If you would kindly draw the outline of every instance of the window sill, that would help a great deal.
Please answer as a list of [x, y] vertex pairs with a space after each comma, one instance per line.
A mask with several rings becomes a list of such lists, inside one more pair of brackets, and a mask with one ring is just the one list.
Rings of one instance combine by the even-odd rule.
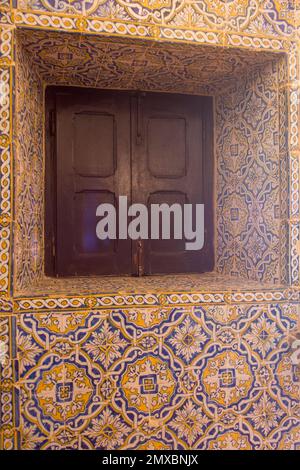
[[188, 274], [160, 275], [140, 277], [122, 277], [110, 276], [88, 277], [56, 278], [45, 276], [27, 288], [15, 293], [14, 297], [65, 296], [75, 295], [80, 296], [103, 294], [129, 294], [160, 293], [205, 292], [209, 293], [220, 292], [227, 292], [268, 290], [281, 289], [287, 287], [279, 284], [268, 284], [219, 274], [214, 272], [199, 274]]

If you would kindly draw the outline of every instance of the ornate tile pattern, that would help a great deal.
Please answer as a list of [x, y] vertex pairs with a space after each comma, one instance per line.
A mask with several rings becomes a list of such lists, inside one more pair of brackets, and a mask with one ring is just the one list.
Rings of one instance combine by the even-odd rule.
[[[175, 0], [98, 0], [80, 1], [26, 0], [0, 0], [0, 157], [1, 161], [0, 212], [0, 339], [7, 349], [7, 359], [1, 370], [0, 448], [159, 449], [299, 449], [299, 369], [292, 363], [290, 345], [295, 334], [300, 302], [299, 117], [300, 1], [254, 0], [205, 1]], [[41, 139], [41, 82], [55, 82], [104, 87], [113, 78], [113, 87], [126, 87], [124, 72], [130, 66], [134, 71], [130, 78], [132, 86], [177, 92], [218, 94], [225, 81], [228, 92], [217, 99], [225, 114], [219, 145], [225, 145], [226, 133], [230, 128], [230, 106], [241, 130], [241, 150], [237, 157], [242, 159], [252, 137], [263, 151], [257, 151], [255, 162], [268, 175], [272, 173], [273, 195], [280, 208], [280, 221], [271, 218], [271, 208], [264, 206], [263, 218], [272, 241], [280, 239], [279, 249], [272, 252], [280, 267], [280, 274], [272, 259], [264, 272], [252, 264], [245, 267], [244, 276], [260, 280], [237, 283], [224, 278], [214, 286], [210, 281], [180, 280], [182, 289], [167, 282], [168, 292], [157, 282], [130, 287], [130, 292], [113, 283], [100, 295], [98, 284], [93, 281], [82, 290], [82, 280], [65, 287], [54, 283], [47, 292], [47, 279], [41, 277], [42, 265], [41, 225], [42, 201], [38, 190], [42, 178]], [[248, 87], [244, 105], [268, 101], [273, 127], [266, 120], [263, 133], [237, 104], [238, 95], [234, 87], [235, 73], [246, 72], [256, 62], [259, 67], [243, 83]], [[237, 215], [253, 229], [248, 210], [242, 211], [243, 199], [254, 198], [247, 183], [247, 191], [238, 192], [240, 208], [227, 206], [234, 226]], [[225, 198], [229, 198], [231, 184], [239, 181], [241, 190], [250, 168], [236, 180], [234, 162], [228, 158], [225, 169], [230, 182]], [[265, 76], [270, 64], [268, 53], [283, 52], [287, 58], [276, 58], [277, 68]], [[272, 278], [271, 271], [275, 278], [291, 287], [267, 287], [260, 281]], [[113, 59], [103, 64], [98, 53], [102, 44]], [[36, 180], [24, 177], [25, 163], [32, 163]], [[268, 139], [276, 138], [276, 154], [268, 156]], [[238, 255], [250, 249], [245, 240], [234, 262], [244, 262]], [[12, 291], [21, 285], [27, 293], [19, 298]], [[91, 52], [102, 75], [92, 67]], [[24, 231], [24, 239], [17, 233], [18, 221]], [[20, 211], [19, 196], [28, 210]], [[66, 49], [58, 61], [58, 47]], [[226, 155], [236, 157], [234, 146]], [[16, 30], [23, 43], [15, 43]], [[47, 52], [47, 35], [53, 50]], [[24, 77], [22, 91], [17, 78]], [[209, 71], [200, 65], [208, 60]], [[13, 255], [19, 261], [12, 266]]]
[[14, 338], [16, 333], [15, 324], [15, 318], [11, 316], [0, 314], [0, 340], [2, 345], [4, 354], [4, 360], [0, 365], [0, 433], [0, 449], [10, 450], [16, 448], [15, 431], [18, 424], [18, 412], [16, 406], [16, 393], [15, 389], [16, 377], [15, 363], [16, 355]]
[[115, 21], [150, 24], [171, 29], [175, 28], [189, 30], [194, 29], [227, 30], [246, 33], [256, 36], [291, 36], [294, 32], [296, 6], [294, 1], [238, 0], [208, 2], [204, 0], [197, 1], [175, 0], [158, 0], [154, 1], [142, 0], [129, 1], [125, 0], [109, 0], [63, 1], [57, 2], [53, 0], [19, 0], [15, 3], [19, 10], [45, 13], [81, 16], [88, 19], [110, 19]]
[[43, 190], [44, 186], [43, 177], [43, 168], [44, 164], [43, 155], [43, 92], [42, 83], [29, 55], [23, 52], [17, 42], [16, 47], [16, 122], [14, 130], [15, 168], [15, 196], [18, 203], [15, 207], [14, 250], [15, 259], [14, 268], [14, 286], [24, 287], [33, 282], [41, 275], [43, 268], [43, 235], [44, 217], [43, 213], [44, 201]]
[[[300, 302], [300, 296], [298, 290], [281, 288], [277, 290], [273, 288], [269, 290], [253, 289], [252, 291], [246, 290], [232, 290], [228, 286], [220, 291], [213, 292], [209, 290], [201, 292], [200, 291], [179, 293], [174, 292], [170, 293], [147, 293], [131, 294], [117, 293], [92, 295], [70, 296], [57, 296], [49, 297], [17, 298], [14, 302], [14, 308], [16, 312], [45, 311], [65, 311], [69, 309], [104, 308], [117, 306], [121, 308], [126, 308], [132, 306], [174, 306], [208, 304], [217, 305], [224, 304], [222, 308], [226, 310], [228, 304], [242, 302], [248, 304], [255, 302], [281, 302], [283, 301]], [[7, 310], [9, 311], [13, 310], [8, 303]]]
[[299, 404], [300, 382], [290, 361], [289, 340], [294, 331], [299, 310], [296, 304], [267, 304], [248, 307], [238, 305], [224, 310], [218, 306], [202, 307], [135, 308], [77, 312], [24, 314], [17, 318], [17, 347], [20, 426], [18, 430], [18, 442], [21, 449], [63, 449], [67, 448], [92, 449], [134, 449], [143, 448], [182, 449], [217, 449], [226, 448], [249, 449], [273, 449], [299, 445]]
[[[218, 239], [217, 244], [217, 267], [220, 272], [245, 277], [256, 280], [277, 282], [282, 280], [281, 261], [287, 259], [286, 254], [280, 251], [280, 247], [286, 247], [284, 234], [279, 233], [282, 222], [288, 215], [281, 211], [280, 203], [281, 173], [288, 171], [280, 163], [278, 95], [278, 64], [274, 61], [268, 63], [264, 67], [249, 74], [245, 81], [240, 81], [226, 93], [217, 97], [216, 113], [217, 189], [218, 187], [217, 214]], [[287, 266], [283, 266], [283, 273], [287, 272]]]
[[268, 52], [253, 52], [246, 54], [242, 51], [229, 49], [224, 50], [216, 47], [208, 46], [201, 49], [195, 45], [164, 44], [141, 41], [133, 43], [127, 39], [117, 41], [96, 36], [87, 36], [64, 34], [51, 33], [43, 31], [24, 31], [18, 34], [18, 38], [24, 49], [33, 60], [43, 81], [48, 84], [65, 84], [77, 86], [91, 86], [101, 88], [149, 90], [195, 94], [214, 94], [217, 89], [223, 89], [236, 81], [236, 77], [245, 74], [249, 68], [263, 63], [272, 57]]
[[0, 124], [0, 160], [1, 170], [0, 179], [1, 183], [0, 192], [0, 292], [7, 292], [9, 289], [9, 260], [11, 227], [11, 180], [11, 151], [12, 141], [11, 137], [12, 129], [11, 103], [12, 99], [11, 89], [13, 80], [13, 69], [12, 64], [13, 54], [12, 50], [13, 40], [13, 33], [11, 28], [3, 28], [0, 25]]

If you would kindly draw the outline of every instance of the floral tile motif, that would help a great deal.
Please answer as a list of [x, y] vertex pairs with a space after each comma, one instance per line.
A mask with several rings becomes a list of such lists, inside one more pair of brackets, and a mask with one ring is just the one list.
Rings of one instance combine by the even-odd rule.
[[189, 364], [195, 355], [200, 353], [206, 343], [209, 339], [209, 337], [205, 331], [198, 322], [195, 321], [188, 316], [174, 328], [171, 334], [167, 339], [167, 343], [172, 351], [183, 359], [183, 361]]
[[207, 429], [211, 422], [211, 415], [209, 415], [204, 411], [204, 407], [200, 406], [191, 399], [189, 399], [181, 405], [175, 412], [172, 418], [168, 423], [168, 427], [174, 432], [180, 443], [181, 441], [186, 448], [193, 448], [198, 439], [205, 434]]
[[53, 432], [58, 426], [75, 422], [84, 423], [87, 417], [88, 409], [95, 410], [101, 408], [101, 402], [97, 404], [93, 403], [93, 398], [96, 393], [97, 384], [101, 381], [101, 371], [93, 365], [93, 371], [88, 371], [88, 367], [81, 355], [78, 359], [78, 363], [72, 358], [62, 360], [55, 355], [45, 354], [35, 370], [34, 368], [19, 381], [20, 395], [20, 400], [23, 417], [40, 426], [41, 431], [46, 435]]
[[83, 439], [88, 439], [92, 444], [93, 448], [100, 449], [113, 449], [120, 448], [124, 443], [128, 435], [131, 431], [131, 427], [124, 420], [121, 415], [117, 413], [110, 407], [104, 407], [97, 417], [93, 418], [92, 419], [88, 427], [83, 431]]
[[276, 379], [279, 386], [282, 391], [283, 396], [286, 397], [285, 401], [291, 402], [292, 406], [295, 407], [299, 405], [300, 393], [300, 378], [299, 367], [292, 362], [290, 353], [283, 357], [277, 366], [276, 371]]
[[[223, 2], [219, 1], [212, 5], [205, 1], [197, 2], [187, 2], [183, 0], [157, 0], [153, 1], [143, 0], [136, 0], [132, 2], [121, 0], [97, 0], [78, 2], [80, 1], [63, 1], [58, 4], [51, 0], [36, 0], [31, 6], [25, 1], [22, 0], [18, 1], [18, 8], [47, 12], [54, 12], [66, 14], [81, 14], [88, 17], [105, 18], [114, 18], [120, 21], [121, 20], [170, 26], [185, 27], [189, 26], [192, 27], [200, 24], [207, 28], [217, 29], [222, 29], [226, 23], [226, 14], [227, 10]], [[245, 0], [234, 0], [232, 10], [236, 11], [242, 4], [243, 12], [246, 8]]]
[[202, 450], [254, 450], [262, 448], [262, 442], [258, 435], [254, 432], [249, 422], [243, 419], [236, 420], [236, 417], [231, 413], [227, 411], [221, 417], [220, 421], [214, 425], [210, 427], [209, 431], [198, 441], [198, 448]]
[[38, 427], [27, 421], [22, 417], [21, 422], [18, 433], [18, 448], [25, 450], [36, 450], [41, 448], [43, 444], [47, 442], [47, 436], [40, 431]]
[[147, 415], [152, 415], [159, 416], [162, 409], [167, 408], [172, 404], [174, 397], [176, 400], [177, 390], [177, 381], [172, 368], [173, 358], [161, 358], [151, 354], [147, 354], [139, 360], [135, 354], [130, 361], [126, 359], [126, 364], [123, 371], [118, 367], [113, 373], [119, 373], [122, 378], [120, 382], [121, 394], [117, 399], [121, 407], [121, 401], [123, 401], [128, 409], [128, 416], [131, 410]]
[[295, 0], [286, 1], [270, 0], [260, 0], [253, 2], [249, 2], [249, 5], [243, 13], [243, 14], [228, 12], [228, 26], [229, 30], [234, 30], [245, 33], [261, 36], [283, 36], [290, 37], [294, 35], [295, 27], [295, 13], [296, 9]]
[[264, 392], [260, 397], [250, 408], [247, 414], [248, 420], [254, 429], [258, 431], [261, 435], [265, 437], [269, 435], [271, 431], [278, 427], [285, 413], [280, 407], [276, 400], [274, 400], [271, 396]]
[[85, 349], [95, 362], [101, 363], [104, 369], [107, 370], [113, 362], [117, 359], [122, 357], [127, 346], [129, 342], [118, 330], [112, 327], [107, 320], [103, 320], [100, 331], [93, 332], [86, 344]]
[[208, 441], [207, 449], [210, 450], [251, 450], [251, 444], [248, 440], [247, 435], [243, 435], [242, 433], [235, 431], [226, 431], [219, 436], [215, 438]]
[[204, 393], [210, 401], [214, 402], [223, 407], [227, 407], [237, 402], [240, 402], [243, 398], [247, 397], [252, 385], [253, 380], [249, 364], [246, 359], [242, 354], [232, 351], [222, 351], [207, 360], [201, 377]]

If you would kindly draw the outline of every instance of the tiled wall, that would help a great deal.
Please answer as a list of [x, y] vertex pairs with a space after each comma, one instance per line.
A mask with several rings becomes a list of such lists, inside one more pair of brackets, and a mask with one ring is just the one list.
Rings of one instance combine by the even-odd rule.
[[[300, 389], [299, 366], [292, 364], [292, 343], [299, 319], [300, 288], [299, 251], [300, 232], [299, 55], [300, 1], [255, 0], [209, 1], [161, 0], [154, 1], [92, 0], [79, 2], [43, 0], [0, 0], [0, 77], [1, 81], [0, 138], [1, 179], [0, 220], [0, 340], [6, 345], [6, 359], [1, 369], [0, 396], [0, 448], [107, 448], [294, 449], [300, 446]], [[222, 86], [222, 77], [233, 89], [218, 98], [217, 110], [226, 114], [219, 127], [224, 138], [218, 140], [218, 150], [229, 156], [224, 168], [229, 188], [238, 185], [238, 195], [231, 206], [219, 205], [221, 212], [228, 210], [227, 224], [218, 231], [224, 247], [229, 246], [232, 231], [237, 234], [237, 249], [227, 264], [220, 257], [219, 271], [229, 269], [251, 279], [288, 281], [286, 287], [242, 286], [233, 288], [221, 282], [217, 287], [187, 290], [189, 279], [185, 279], [184, 290], [168, 288], [122, 289], [110, 294], [79, 289], [71, 295], [61, 285], [59, 293], [37, 294], [29, 289], [42, 268], [41, 248], [35, 242], [42, 232], [39, 188], [41, 161], [41, 86], [38, 75], [45, 81], [51, 62], [55, 75], [74, 84], [88, 76], [90, 87], [110, 83], [105, 68], [113, 73], [114, 83], [124, 87], [124, 70], [134, 70], [131, 83], [143, 87], [161, 82], [166, 89], [173, 78], [176, 92], [182, 91], [182, 76], [188, 93], [207, 92]], [[72, 53], [83, 70], [68, 62], [70, 50], [59, 60], [53, 43], [54, 31], [76, 37], [80, 46]], [[266, 66], [249, 75], [240, 100], [231, 80], [235, 77], [230, 68], [245, 73], [261, 57]], [[20, 56], [20, 49], [14, 50], [16, 36], [29, 27], [30, 36], [45, 36], [28, 44], [34, 53]], [[115, 59], [102, 65], [93, 47], [104, 35], [106, 51], [112, 50]], [[264, 54], [283, 52], [287, 60], [278, 64], [277, 72]], [[246, 107], [259, 107], [264, 118], [262, 130]], [[247, 219], [253, 244], [237, 229]], [[234, 131], [239, 147], [227, 147], [225, 135]], [[219, 54], [205, 52], [210, 70], [202, 66], [204, 48], [219, 48]], [[92, 75], [93, 69], [84, 66], [94, 59], [103, 74]], [[12, 293], [18, 282], [28, 291], [25, 296]], [[140, 41], [149, 44], [147, 56], [138, 53]], [[21, 75], [34, 85], [20, 91]], [[265, 174], [272, 187], [256, 193], [263, 183]], [[26, 226], [24, 239], [16, 233], [19, 225]], [[235, 158], [245, 161], [243, 174]], [[253, 224], [253, 211], [263, 224]], [[255, 163], [247, 158], [256, 149]], [[262, 184], [253, 187], [253, 174]], [[134, 39], [136, 56], [128, 45]], [[30, 253], [32, 266], [23, 260]], [[249, 202], [246, 214], [242, 207], [245, 201]], [[261, 249], [261, 259], [257, 259], [257, 247]], [[275, 207], [268, 206], [270, 194]], [[47, 53], [47, 36], [52, 54]], [[230, 188], [223, 198], [230, 200]], [[209, 77], [214, 77], [215, 83], [207, 83]], [[28, 210], [21, 210], [20, 199]], [[112, 36], [118, 36], [116, 48]]]
[[15, 188], [15, 201], [14, 236], [14, 276], [13, 281], [16, 289], [24, 288], [38, 279], [42, 275], [44, 255], [43, 249], [44, 243], [43, 237], [44, 229], [44, 180], [43, 129], [44, 121], [43, 88], [41, 80], [30, 56], [21, 48], [20, 43], [16, 42], [15, 52], [16, 68], [15, 108], [16, 122], [14, 130], [14, 142], [15, 158], [14, 162]]
[[[237, 304], [233, 306], [219, 306], [136, 308], [57, 313], [51, 312], [34, 314], [30, 313], [9, 317], [17, 341], [11, 359], [17, 365], [16, 390], [18, 409], [17, 445], [23, 449], [238, 449], [294, 449], [299, 442], [300, 425], [299, 416], [299, 378], [296, 367], [292, 365], [289, 344], [300, 312], [296, 304], [271, 304], [246, 306]], [[3, 332], [7, 334], [7, 320], [2, 320]]]
[[287, 213], [286, 206], [281, 207], [281, 192], [287, 193], [285, 174], [287, 170], [287, 159], [280, 155], [279, 140], [280, 131], [279, 124], [280, 114], [285, 110], [280, 108], [284, 103], [279, 103], [279, 75], [280, 62], [273, 61], [248, 75], [245, 80], [237, 81], [235, 85], [216, 99], [216, 143], [217, 165], [217, 254], [216, 263], [219, 272], [260, 281], [287, 283], [287, 257], [286, 228]]
[[228, 48], [224, 49], [214, 46], [200, 47], [194, 44], [178, 44], [139, 40], [133, 41], [129, 38], [102, 37], [95, 35], [66, 34], [62, 32], [36, 31], [28, 30], [18, 30], [17, 37], [36, 66], [43, 81], [48, 84], [64, 84], [68, 85], [118, 89], [133, 89], [195, 94], [214, 94], [219, 89], [223, 90], [235, 82], [236, 78], [245, 75], [251, 67], [257, 66], [275, 57], [268, 51], [246, 51]]

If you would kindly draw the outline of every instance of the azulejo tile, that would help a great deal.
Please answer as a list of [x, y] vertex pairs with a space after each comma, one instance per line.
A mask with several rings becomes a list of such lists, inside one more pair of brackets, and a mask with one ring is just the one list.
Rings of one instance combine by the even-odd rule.
[[82, 354], [63, 360], [54, 354], [46, 353], [37, 364], [27, 374], [23, 375], [19, 383], [22, 414], [29, 420], [34, 423], [45, 433], [49, 433], [53, 429], [62, 424], [67, 423], [72, 424], [76, 421], [75, 428], [85, 422], [88, 416], [88, 409], [92, 413], [96, 412], [101, 405], [101, 400], [97, 393], [97, 387], [102, 378], [102, 372], [94, 363], [91, 368], [87, 363], [86, 359]]
[[266, 307], [256, 306], [250, 307], [246, 314], [240, 318], [234, 327], [240, 338], [251, 352], [258, 358], [270, 363], [289, 349], [288, 337], [296, 327], [297, 306], [295, 304], [293, 309], [289, 305], [284, 308], [279, 308], [275, 305]]
[[199, 445], [201, 449], [206, 450], [213, 450], [217, 451], [224, 450], [252, 450], [256, 449], [260, 447], [260, 442], [258, 438], [251, 431], [248, 426], [244, 423], [240, 423], [236, 428], [225, 428], [222, 426], [216, 426], [202, 441]]
[[[218, 246], [217, 265], [219, 272], [256, 279], [277, 281], [283, 277], [280, 267], [279, 257], [284, 258], [283, 250], [288, 248], [281, 233], [280, 192], [285, 190], [279, 185], [285, 182], [278, 177], [283, 172], [279, 141], [279, 106], [277, 90], [278, 86], [278, 65], [273, 61], [249, 77], [242, 84], [232, 88], [229, 100], [226, 92], [218, 97], [216, 107], [217, 119], [217, 164], [218, 198], [217, 208], [218, 230]], [[268, 185], [263, 184], [268, 178]]]
[[257, 390], [264, 389], [275, 390], [274, 394], [283, 388], [277, 385], [277, 369], [281, 363], [287, 360], [291, 353], [291, 339], [294, 335], [296, 331], [298, 310], [297, 304], [293, 305], [283, 305], [280, 307], [275, 305], [250, 307], [239, 319], [236, 323], [231, 325], [231, 329], [236, 338], [234, 345], [238, 348], [238, 351], [243, 351], [247, 354], [253, 373], [254, 380], [253, 385], [253, 396], [257, 394]]
[[121, 332], [118, 328], [105, 319], [96, 330], [92, 332], [89, 338], [84, 344], [83, 348], [93, 360], [95, 362], [101, 364], [104, 370], [108, 370], [109, 368], [116, 360], [121, 358], [130, 343], [128, 339]]
[[56, 365], [43, 373], [38, 383], [35, 391], [39, 407], [43, 410], [44, 414], [48, 415], [56, 421], [65, 421], [76, 417], [81, 413], [85, 412], [87, 406], [91, 398], [93, 391], [93, 386], [91, 380], [83, 369], [74, 364], [63, 362], [65, 363]]
[[[297, 417], [298, 380], [276, 332], [284, 336], [294, 330], [298, 307], [273, 305], [265, 306], [256, 305], [245, 308], [240, 306], [186, 307], [167, 309], [161, 306], [161, 316], [156, 308], [145, 311], [136, 309], [56, 313], [24, 314], [18, 319], [18, 342], [20, 379], [17, 385], [20, 409], [19, 448], [61, 449], [66, 448], [116, 449], [157, 448], [167, 449], [278, 448], [287, 417], [293, 425]], [[156, 337], [155, 345], [149, 341]]]
[[285, 424], [276, 432], [275, 436], [278, 440], [278, 443], [276, 447], [279, 450], [300, 450], [300, 422], [295, 420], [287, 420]]
[[300, 396], [300, 374], [299, 365], [293, 363], [291, 356], [291, 351], [282, 357], [277, 366], [275, 373], [275, 375], [280, 393], [284, 401], [288, 401], [295, 405], [299, 404]]
[[13, 59], [13, 50], [14, 42], [13, 40], [14, 36], [14, 32], [11, 27], [6, 26], [2, 25], [1, 27], [0, 25], [0, 61], [1, 65], [6, 64], [11, 64]]
[[[258, 0], [233, 0], [229, 2], [217, 1], [213, 3], [204, 0], [188, 2], [184, 0], [173, 1], [169, 0], [159, 0], [152, 2], [145, 0], [137, 0], [133, 2], [125, 2], [121, 0], [95, 0], [79, 2], [62, 1], [58, 3], [51, 0], [37, 0], [31, 5], [21, 0], [15, 4], [18, 8], [13, 21], [24, 24], [28, 22], [45, 27], [60, 27], [64, 29], [72, 29], [78, 31], [87, 30], [95, 32], [102, 32], [105, 27], [107, 33], [116, 32], [120, 34], [142, 34], [142, 28], [144, 33], [158, 38], [160, 31], [170, 39], [184, 39], [189, 40], [204, 31], [228, 31], [249, 34], [260, 37], [284, 37], [288, 38], [293, 35], [295, 28], [297, 11], [296, 0], [287, 2]], [[207, 35], [207, 40], [211, 39], [212, 33]]]
[[170, 415], [175, 406], [182, 401], [182, 394], [178, 393], [178, 376], [181, 370], [176, 358], [170, 355], [166, 348], [161, 347], [159, 351], [154, 354], [141, 354], [140, 351], [132, 349], [129, 354], [123, 357], [123, 361], [116, 363], [111, 373], [113, 377], [118, 375], [120, 387], [114, 398], [114, 403], [117, 410], [125, 410], [126, 418], [131, 422], [138, 422], [145, 417], [153, 417], [157, 422], [162, 424]]
[[300, 282], [300, 257], [298, 252], [298, 248], [300, 239], [300, 221], [296, 220], [292, 220], [289, 224], [289, 243], [290, 247], [289, 272], [289, 279], [293, 286], [294, 285], [299, 286]]
[[132, 427], [126, 423], [121, 414], [116, 412], [109, 406], [103, 408], [99, 414], [96, 417], [92, 418], [88, 426], [82, 433], [83, 438], [89, 440], [92, 444], [93, 448], [101, 450], [102, 449], [114, 449], [122, 447], [125, 443], [126, 439], [132, 430]]
[[189, 2], [182, 0], [174, 2], [170, 0], [158, 0], [154, 2], [149, 2], [145, 0], [137, 0], [133, 2], [95, 0], [80, 2], [71, 2], [63, 1], [58, 4], [50, 0], [37, 0], [33, 7], [22, 1], [16, 2], [19, 10], [53, 14], [57, 13], [71, 18], [75, 15], [81, 15], [86, 17], [84, 25], [91, 23], [93, 17], [97, 20], [110, 18], [118, 21], [146, 23], [150, 23], [171, 28], [211, 29], [216, 30], [245, 31], [249, 33], [261, 35], [286, 36], [292, 34], [295, 23], [295, 5], [294, 1], [289, 2], [254, 0], [233, 0], [229, 2], [218, 1], [213, 3], [205, 1]]
[[42, 433], [38, 427], [22, 417], [20, 425], [18, 431], [18, 442], [17, 447], [21, 450], [37, 450], [41, 448], [47, 441], [47, 435]]
[[204, 435], [212, 420], [212, 416], [206, 412], [203, 406], [200, 406], [191, 399], [187, 399], [181, 406], [177, 408], [168, 424], [168, 428], [174, 432], [180, 442], [181, 441], [186, 448], [193, 448], [198, 439]]
[[251, 450], [252, 448], [251, 444], [249, 441], [248, 437], [237, 431], [226, 431], [215, 439], [211, 439], [208, 444], [208, 450]]
[[226, 408], [236, 403], [248, 398], [253, 384], [253, 373], [251, 370], [250, 365], [245, 356], [239, 352], [228, 350], [221, 350], [207, 358], [201, 371], [201, 376], [200, 380], [201, 386], [201, 391], [204, 395], [208, 403]]
[[282, 420], [285, 417], [287, 410], [282, 408], [278, 402], [270, 395], [266, 392], [263, 392], [255, 402], [251, 406], [248, 411], [246, 416], [249, 423], [250, 423], [254, 430], [258, 432], [265, 439], [277, 428], [279, 427]]
[[239, 31], [255, 34], [259, 36], [281, 36], [290, 37], [294, 35], [295, 27], [295, 13], [296, 9], [295, 0], [288, 1], [268, 0], [261, 0], [252, 3], [252, 9], [251, 7], [247, 9], [247, 14], [242, 18], [237, 17], [229, 18], [230, 29], [238, 28]]
[[12, 124], [11, 117], [11, 87], [13, 79], [13, 72], [12, 67], [0, 64], [1, 101], [0, 122], [0, 150], [1, 172], [0, 178], [1, 182], [0, 207], [1, 214], [0, 215], [0, 291], [4, 294], [8, 294], [10, 290], [9, 269], [10, 258], [9, 254], [11, 245], [11, 184], [10, 180], [11, 160], [11, 128]]
[[177, 325], [173, 330], [170, 336], [166, 337], [166, 344], [168, 344], [170, 349], [178, 356], [187, 364], [189, 364], [196, 354], [199, 354], [205, 345], [210, 339], [208, 335], [198, 322], [196, 322], [187, 315], [184, 320]]
[[52, 430], [49, 434], [44, 434], [39, 427], [22, 417], [20, 426], [17, 435], [18, 442], [17, 446], [19, 450], [79, 450], [92, 449], [90, 442], [86, 442], [86, 440], [71, 429], [68, 426], [64, 425]]
[[9, 8], [11, 5], [11, 0], [1, 0], [0, 2], [0, 6], [3, 7]]

